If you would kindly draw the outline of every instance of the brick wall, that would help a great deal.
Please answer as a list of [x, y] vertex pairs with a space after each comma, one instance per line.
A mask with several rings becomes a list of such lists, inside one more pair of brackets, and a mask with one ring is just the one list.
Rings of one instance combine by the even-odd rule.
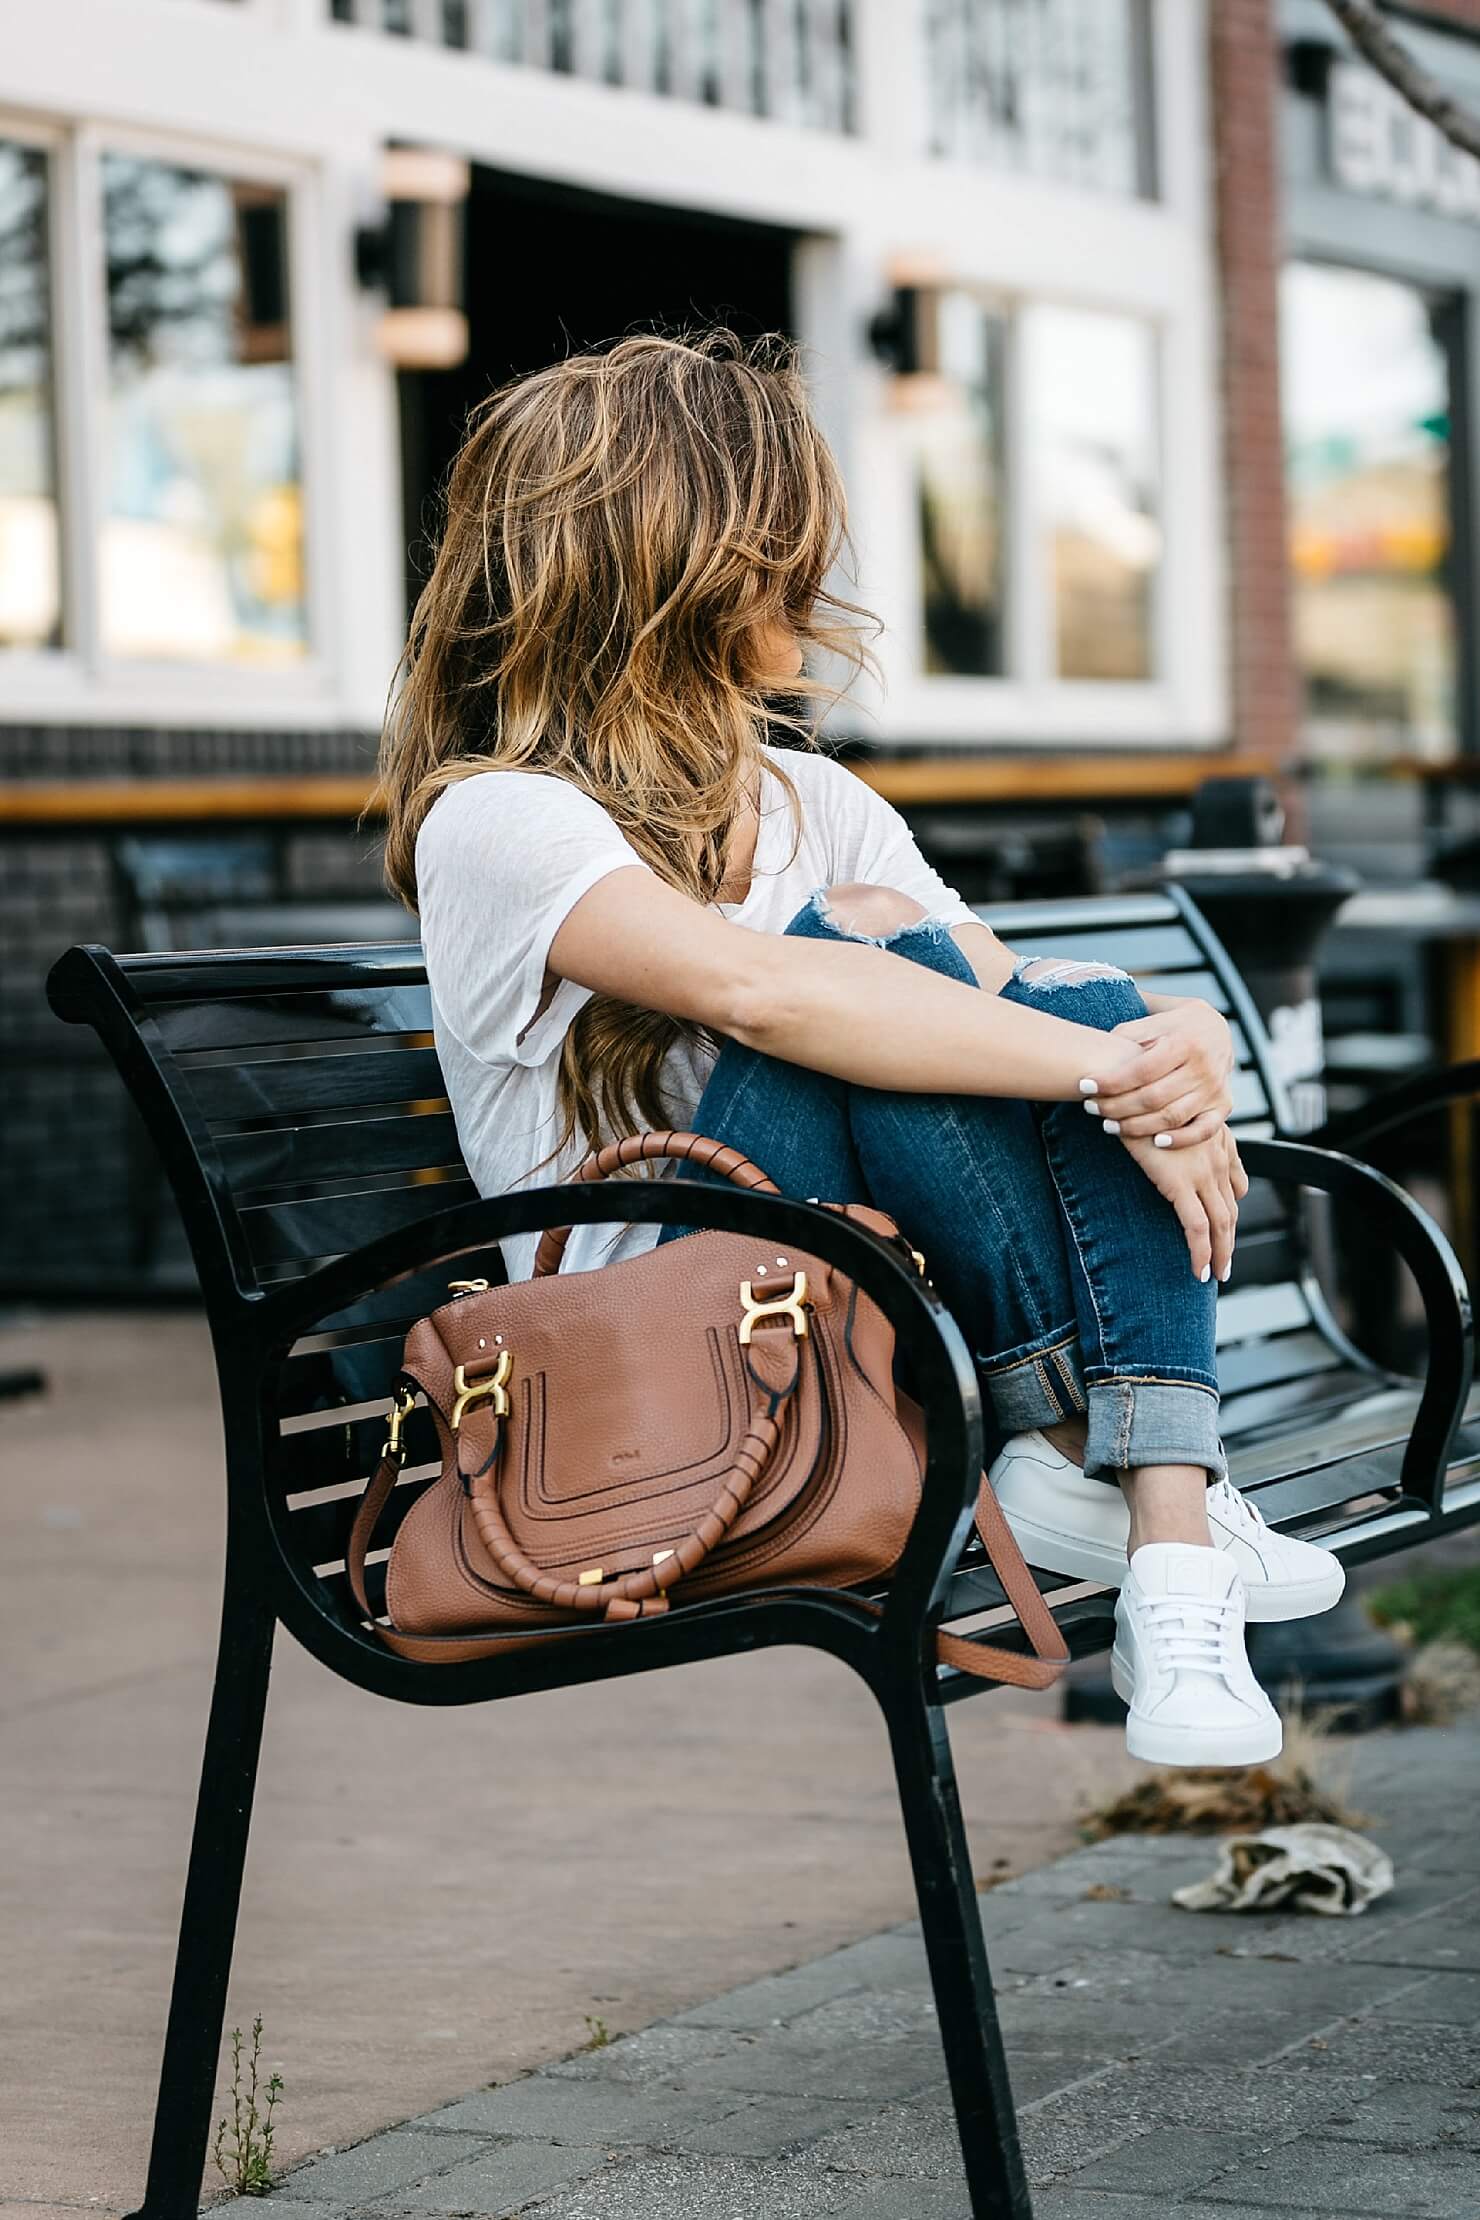
[[[5, 1207], [0, 1213], [0, 1297], [120, 1292], [137, 1286], [133, 1246], [159, 1195], [151, 1152], [108, 1059], [85, 1030], [59, 1024], [44, 1001], [45, 974], [61, 950], [78, 940], [130, 946], [105, 834], [81, 828], [58, 834], [0, 829], [0, 1157], [5, 1177]], [[68, 780], [367, 771], [373, 762], [374, 738], [359, 732], [223, 732], [0, 726], [0, 780], [29, 777]], [[380, 892], [378, 840], [310, 825], [289, 835], [286, 861], [290, 886], [365, 896]], [[183, 1237], [166, 1196], [154, 1279], [168, 1287], [191, 1284]]]
[[1239, 745], [1284, 754], [1296, 745], [1295, 695], [1291, 663], [1279, 377], [1278, 286], [1281, 232], [1278, 151], [1278, 42], [1274, 0], [1217, 0], [1210, 12], [1210, 73], [1214, 138], [1216, 222], [1222, 293], [1221, 365], [1225, 480], [1228, 529], [1230, 673], [1235, 739]]

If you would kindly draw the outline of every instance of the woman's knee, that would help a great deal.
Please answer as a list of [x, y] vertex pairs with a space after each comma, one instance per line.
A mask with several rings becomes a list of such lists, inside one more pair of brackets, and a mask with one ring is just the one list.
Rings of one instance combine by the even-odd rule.
[[821, 917], [838, 932], [857, 937], [886, 938], [924, 920], [928, 913], [920, 903], [896, 888], [862, 882], [849, 882], [823, 889], [818, 898]]
[[1015, 996], [1083, 1024], [1107, 1030], [1131, 1018], [1145, 1015], [1148, 1006], [1131, 976], [1118, 967], [1107, 963], [1048, 956], [1032, 958], [1020, 966], [1009, 986]]

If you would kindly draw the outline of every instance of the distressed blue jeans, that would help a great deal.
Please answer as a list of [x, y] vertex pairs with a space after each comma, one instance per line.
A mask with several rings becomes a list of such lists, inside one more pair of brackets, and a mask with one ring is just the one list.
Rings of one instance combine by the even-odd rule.
[[[1087, 1412], [1086, 1470], [1113, 1482], [1119, 1469], [1157, 1463], [1200, 1465], [1224, 1477], [1214, 1345], [1216, 1286], [1196, 1280], [1179, 1221], [1121, 1143], [1076, 1101], [1057, 1105], [971, 1095], [911, 1094], [865, 1087], [801, 1068], [732, 1041], [724, 1043], [695, 1115], [695, 1128], [742, 1151], [792, 1197], [870, 1203], [888, 1213], [927, 1257], [931, 1279], [968, 1340], [997, 1430], [1005, 1436]], [[1114, 967], [1027, 957], [1001, 991], [1003, 998], [1107, 1030], [1147, 1009], [1131, 978]], [[883, 937], [847, 933], [834, 923], [820, 893], [789, 924], [793, 936], [872, 940], [908, 961], [976, 986], [975, 972], [945, 926], [926, 919]]]

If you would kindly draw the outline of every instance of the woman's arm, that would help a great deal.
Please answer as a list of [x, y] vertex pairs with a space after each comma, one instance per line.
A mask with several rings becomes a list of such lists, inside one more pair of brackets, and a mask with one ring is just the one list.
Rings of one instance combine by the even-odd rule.
[[[1149, 1016], [1128, 1020], [1100, 1037], [1112, 1045], [1095, 1059], [1086, 1075], [1098, 1082], [1098, 1093], [1090, 1098], [1124, 1141], [1151, 1139], [1162, 1147], [1188, 1148], [1208, 1140], [1223, 1126], [1232, 1108], [1230, 1085], [1234, 1063], [1233, 1040], [1227, 1021], [1204, 1000], [1151, 994], [1144, 997]], [[971, 963], [982, 986], [997, 993], [1011, 975], [1016, 958], [983, 923], [955, 926], [953, 936]], [[1117, 1067], [1109, 1062], [1124, 1042], [1136, 1053], [1137, 1063]]]
[[850, 1081], [887, 1090], [966, 1093], [1040, 1100], [1077, 1100], [1083, 1077], [1135, 1079], [1137, 1045], [1088, 1027], [977, 991], [869, 944], [757, 932], [731, 922], [667, 886], [642, 866], [612, 872], [577, 902], [555, 935], [549, 957], [550, 972], [621, 1000], [705, 1025], [717, 1033], [790, 1062]]

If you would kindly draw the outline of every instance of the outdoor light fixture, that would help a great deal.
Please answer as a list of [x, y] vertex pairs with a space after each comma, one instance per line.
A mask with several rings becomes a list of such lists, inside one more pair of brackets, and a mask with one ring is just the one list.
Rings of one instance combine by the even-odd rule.
[[360, 228], [356, 235], [356, 268], [361, 284], [387, 294], [387, 305], [377, 324], [377, 345], [382, 355], [399, 369], [444, 369], [465, 361], [470, 343], [464, 306], [463, 210], [470, 184], [470, 165], [462, 158], [434, 150], [391, 148], [385, 152], [381, 182], [387, 208], [382, 222]]
[[887, 301], [876, 311], [867, 328], [871, 352], [893, 372], [891, 398], [895, 407], [915, 409], [937, 405], [944, 393], [942, 306], [947, 290], [940, 270], [920, 263], [895, 265], [891, 270], [892, 291]]

